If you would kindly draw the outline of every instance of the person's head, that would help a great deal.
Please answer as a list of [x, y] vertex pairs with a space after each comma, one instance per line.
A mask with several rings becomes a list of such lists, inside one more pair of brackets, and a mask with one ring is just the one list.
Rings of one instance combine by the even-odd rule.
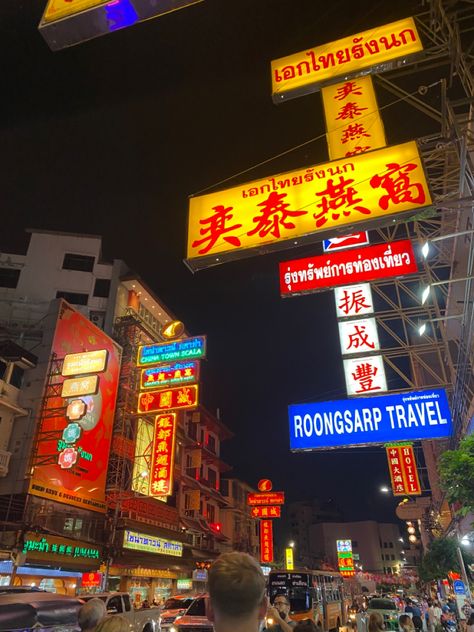
[[279, 594], [275, 596], [275, 597], [272, 605], [277, 609], [280, 615], [283, 619], [287, 619], [289, 615], [290, 609], [290, 602], [287, 596], [283, 594]]
[[474, 625], [474, 612], [471, 612], [471, 613], [467, 621], [467, 625], [471, 626]]
[[217, 627], [221, 624], [243, 622], [255, 623], [255, 630], [260, 622], [265, 616], [267, 608], [267, 599], [265, 593], [265, 578], [259, 565], [255, 559], [248, 554], [237, 552], [231, 552], [220, 555], [210, 567], [208, 575], [209, 599], [207, 603], [207, 616]]
[[412, 620], [410, 616], [405, 614], [399, 617], [399, 622], [400, 626], [404, 631], [409, 632], [413, 631], [414, 629], [414, 625]]
[[379, 632], [384, 629], [384, 623], [382, 615], [378, 612], [370, 613], [368, 628], [369, 632]]
[[316, 625], [313, 620], [309, 619], [305, 619], [303, 620], [298, 622], [296, 626], [293, 628], [293, 632], [318, 632], [318, 629]]
[[97, 625], [106, 615], [106, 607], [104, 602], [98, 598], [93, 598], [80, 607], [78, 615], [78, 622], [79, 626], [82, 631], [94, 630]]
[[412, 603], [411, 599], [410, 598], [406, 598], [406, 605], [411, 605]]
[[130, 632], [130, 628], [128, 620], [124, 616], [120, 615], [111, 615], [113, 616], [108, 616], [102, 620], [96, 628], [94, 632]]

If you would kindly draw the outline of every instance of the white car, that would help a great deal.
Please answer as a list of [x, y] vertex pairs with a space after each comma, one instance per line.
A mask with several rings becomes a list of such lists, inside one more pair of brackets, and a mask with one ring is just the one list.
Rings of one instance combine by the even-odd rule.
[[108, 592], [102, 593], [86, 595], [81, 595], [80, 599], [87, 601], [93, 598], [98, 598], [105, 602], [107, 613], [111, 615], [119, 614], [125, 617], [129, 622], [130, 630], [134, 632], [160, 632], [160, 607], [153, 607], [136, 610], [133, 607], [128, 593], [116, 592]]

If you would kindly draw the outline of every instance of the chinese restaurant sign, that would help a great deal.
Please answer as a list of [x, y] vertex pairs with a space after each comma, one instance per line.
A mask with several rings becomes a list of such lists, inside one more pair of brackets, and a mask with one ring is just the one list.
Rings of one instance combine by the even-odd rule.
[[258, 253], [260, 249], [268, 250], [285, 248], [296, 243], [310, 243], [357, 225], [385, 225], [389, 218], [431, 205], [431, 199], [416, 142], [412, 141], [405, 144], [389, 147], [265, 179], [213, 193], [190, 198], [189, 207], [187, 263], [193, 270]]
[[365, 284], [352, 285], [348, 287], [336, 287], [334, 291], [336, 306], [337, 318], [345, 318], [368, 315], [374, 313], [374, 308], [370, 284], [364, 283]]
[[325, 83], [333, 83], [339, 77], [346, 79], [351, 76], [355, 76], [371, 68], [421, 51], [423, 47], [415, 25], [414, 19], [410, 17], [323, 45], [312, 48], [272, 61], [272, 86], [273, 98], [275, 102], [316, 91]]
[[280, 262], [280, 290], [283, 297], [313, 292], [340, 285], [344, 285], [354, 282], [367, 281], [390, 277], [396, 277], [416, 273], [418, 269], [412, 245], [410, 240], [400, 240], [395, 242], [372, 245], [362, 248], [339, 252], [331, 252], [321, 255], [284, 262]]
[[132, 531], [125, 529], [122, 547], [135, 550], [158, 554], [168, 555], [176, 557], [181, 557], [183, 553], [183, 543], [169, 540]]
[[141, 389], [159, 388], [197, 382], [199, 378], [199, 361], [191, 361], [187, 362], [177, 362], [170, 364], [164, 364], [153, 368], [143, 369], [141, 373]]
[[27, 532], [25, 535], [24, 543], [22, 552], [26, 554], [27, 560], [33, 560], [54, 561], [60, 564], [74, 564], [78, 565], [91, 564], [91, 561], [100, 561], [101, 557], [101, 552], [99, 548], [89, 543], [50, 535]]
[[382, 120], [378, 108], [372, 78], [368, 76], [322, 88], [322, 95], [326, 122], [327, 138], [330, 159], [334, 160], [359, 154], [386, 146], [386, 140]]
[[168, 362], [172, 360], [179, 361], [204, 358], [206, 353], [206, 336], [198, 336], [200, 337], [188, 338], [176, 341], [154, 344], [139, 347], [137, 366], [155, 365]]
[[301, 450], [314, 450], [374, 444], [383, 444], [388, 442], [446, 438], [450, 436], [452, 431], [452, 421], [446, 393], [442, 388], [428, 391], [411, 392], [324, 402], [289, 405], [290, 450], [294, 451]]
[[[66, 379], [62, 376], [56, 377], [62, 396], [47, 396], [40, 418], [33, 459], [33, 472], [30, 481], [29, 493], [41, 497], [91, 510], [105, 512], [105, 486], [108, 460], [111, 442], [121, 354], [121, 348], [101, 330], [65, 302], [61, 300], [54, 336], [51, 342], [51, 354], [57, 359], [64, 359], [61, 372], [72, 377]], [[86, 371], [97, 373], [91, 376], [73, 377], [75, 371], [80, 375]]]
[[250, 513], [253, 518], [281, 518], [281, 506], [253, 506]]
[[249, 493], [247, 497], [247, 504], [251, 506], [264, 505], [280, 505], [284, 504], [285, 500], [285, 496], [284, 492], [263, 492], [261, 493], [257, 492], [255, 493]]
[[176, 387], [165, 390], [141, 392], [138, 399], [138, 413], [145, 413], [158, 412], [172, 410], [181, 410], [195, 408], [198, 406], [198, 385], [188, 385], [190, 386]]
[[341, 352], [343, 356], [362, 352], [369, 353], [380, 350], [380, 346], [375, 318], [366, 318], [364, 319], [356, 319], [348, 321], [338, 321], [339, 333], [341, 345]]
[[338, 567], [340, 572], [342, 576], [347, 577], [351, 577], [355, 575], [354, 565], [354, 561], [352, 549], [352, 540], [336, 540], [338, 563]]
[[263, 563], [272, 563], [274, 555], [273, 548], [273, 526], [271, 520], [260, 520], [260, 561]]
[[387, 386], [382, 355], [373, 355], [347, 359], [343, 360], [347, 394], [350, 396], [360, 396], [374, 394], [377, 392], [383, 392], [387, 391]]
[[394, 496], [417, 495], [421, 495], [422, 492], [415, 460], [414, 450], [412, 444], [394, 444], [386, 447], [386, 450], [393, 492]]
[[152, 458], [150, 481], [150, 496], [170, 496], [173, 492], [173, 481], [174, 457], [177, 421], [175, 413], [167, 413], [169, 414], [158, 415], [155, 420], [155, 428]]

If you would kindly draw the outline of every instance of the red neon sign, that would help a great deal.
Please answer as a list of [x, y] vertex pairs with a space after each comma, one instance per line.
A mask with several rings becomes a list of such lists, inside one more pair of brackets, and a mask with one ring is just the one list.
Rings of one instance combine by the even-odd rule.
[[370, 281], [382, 278], [403, 276], [409, 274], [416, 273], [418, 269], [412, 245], [410, 240], [401, 240], [395, 242], [378, 244], [358, 249], [336, 252], [329, 252], [323, 255], [283, 262], [279, 264], [280, 276], [280, 291], [282, 296], [288, 296], [313, 292], [332, 287], [365, 281]]
[[285, 497], [284, 492], [266, 492], [260, 493], [249, 493], [247, 499], [247, 504], [252, 506], [261, 505], [282, 505], [285, 501]]
[[151, 496], [170, 496], [173, 492], [173, 475], [176, 428], [176, 413], [170, 413], [168, 414], [158, 415], [155, 419], [154, 441], [151, 466], [149, 492]]
[[254, 518], [281, 518], [281, 506], [254, 506], [251, 510], [251, 516]]
[[96, 572], [87, 572], [82, 574], [82, 578], [81, 585], [83, 587], [100, 587], [102, 580], [102, 573]]
[[395, 445], [386, 448], [388, 462], [392, 485], [393, 494], [396, 496], [415, 495], [421, 495], [422, 492], [417, 470], [414, 452], [412, 445], [407, 445], [395, 446]]
[[198, 385], [189, 385], [180, 387], [157, 391], [142, 392], [139, 396], [137, 412], [142, 413], [158, 412], [179, 409], [188, 409], [198, 407]]
[[273, 562], [274, 557], [273, 546], [273, 526], [271, 520], [262, 520], [260, 523], [260, 558], [262, 563], [269, 563]]

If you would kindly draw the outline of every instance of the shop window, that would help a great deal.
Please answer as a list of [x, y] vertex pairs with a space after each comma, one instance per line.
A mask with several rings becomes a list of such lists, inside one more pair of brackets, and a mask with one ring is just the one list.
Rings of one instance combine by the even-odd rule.
[[96, 279], [94, 289], [93, 296], [96, 297], [107, 298], [109, 297], [111, 281], [108, 279]]
[[76, 305], [88, 305], [88, 294], [77, 293], [73, 292], [61, 291], [56, 291], [56, 298], [62, 298], [71, 304]]
[[66, 253], [64, 257], [63, 264], [62, 268], [66, 270], [72, 270], [79, 271], [92, 272], [94, 267], [95, 257], [84, 255], [74, 254], [70, 253]]
[[0, 287], [7, 288], [16, 288], [17, 286], [20, 274], [20, 270], [16, 269], [8, 268], [0, 268]]

